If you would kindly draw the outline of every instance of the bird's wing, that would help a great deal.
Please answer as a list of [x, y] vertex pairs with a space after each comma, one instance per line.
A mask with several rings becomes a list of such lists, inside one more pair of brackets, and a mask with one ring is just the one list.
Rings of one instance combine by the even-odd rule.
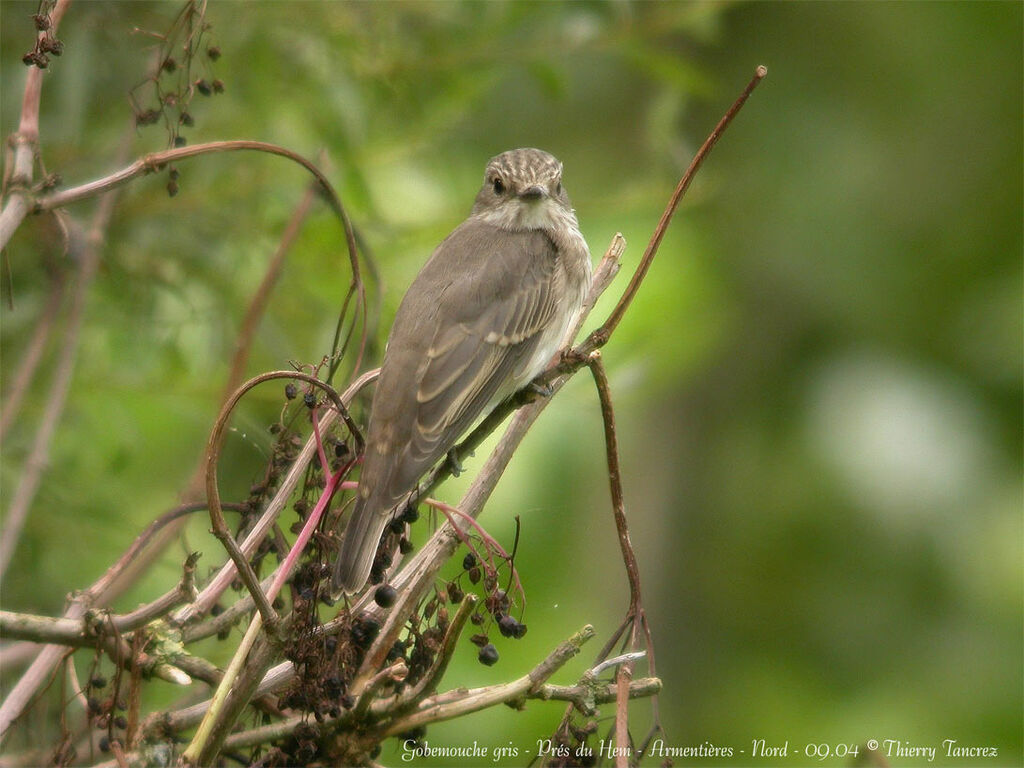
[[359, 492], [336, 565], [334, 584], [349, 591], [360, 588], [369, 574], [377, 544], [395, 506], [488, 407], [526, 382], [516, 381], [559, 313], [560, 277], [557, 248], [540, 232], [509, 233], [497, 230], [486, 232], [464, 226], [456, 230], [438, 249], [408, 291], [397, 313], [373, 403]]
[[486, 253], [479, 261], [488, 261], [487, 284], [482, 286], [474, 273], [452, 283], [443, 293], [430, 341], [415, 376], [415, 394], [414, 417], [405, 440], [388, 462], [392, 470], [382, 490], [388, 498], [400, 498], [421, 476], [495, 400], [510, 395], [521, 383], [512, 379], [536, 352], [544, 329], [548, 328], [558, 313], [558, 285], [557, 252], [551, 241], [539, 233], [506, 234], [497, 240], [498, 253]]

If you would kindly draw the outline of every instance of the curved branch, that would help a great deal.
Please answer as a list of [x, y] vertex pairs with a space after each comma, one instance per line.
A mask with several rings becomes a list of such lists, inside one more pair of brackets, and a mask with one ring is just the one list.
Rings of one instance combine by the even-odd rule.
[[721, 119], [695, 155], [673, 192], [635, 272], [622, 296], [605, 322], [589, 336], [581, 347], [584, 354], [603, 346], [615, 330], [638, 291], [659, 248], [672, 217], [700, 167], [726, 129], [740, 110], [754, 89], [768, 73], [764, 66], [757, 66], [754, 75], [741, 94]]
[[69, 205], [95, 196], [103, 192], [120, 186], [138, 177], [161, 171], [167, 164], [202, 155], [245, 150], [263, 152], [284, 157], [306, 168], [319, 182], [331, 205], [336, 211], [341, 208], [341, 203], [330, 182], [314, 163], [286, 148], [271, 143], [247, 140], [230, 140], [203, 143], [159, 151], [145, 155], [124, 168], [100, 179], [38, 197], [35, 201], [31, 212], [35, 213]]
[[[350, 266], [362, 313], [364, 328], [366, 311], [365, 290], [361, 277], [354, 229], [339, 196], [331, 183], [315, 164], [297, 153], [273, 143], [248, 140], [232, 140], [203, 143], [151, 153], [137, 160], [125, 168], [98, 180], [36, 198], [31, 209], [34, 213], [68, 205], [91, 197], [124, 184], [138, 177], [159, 171], [168, 163], [208, 154], [238, 151], [256, 151], [284, 157], [302, 166], [315, 177], [331, 208], [341, 221], [345, 234]], [[0, 245], [6, 244], [6, 239], [2, 239]]]
[[[14, 147], [14, 154], [10, 176], [6, 179], [10, 184], [11, 195], [0, 213], [0, 249], [5, 247], [31, 209], [30, 185], [32, 181], [34, 163], [38, 149], [39, 131], [39, 115], [44, 71], [36, 66], [30, 66], [27, 73], [18, 130], [10, 140]], [[55, 34], [61, 20], [72, 0], [58, 0], [49, 17], [51, 34]], [[44, 36], [46, 32], [39, 30], [38, 37]]]
[[224, 436], [231, 413], [244, 395], [251, 389], [268, 380], [284, 378], [300, 380], [324, 390], [345, 422], [362, 451], [363, 438], [336, 391], [329, 385], [310, 375], [294, 371], [273, 371], [254, 377], [238, 388], [223, 406], [209, 438], [206, 451], [206, 481], [207, 503], [214, 535], [223, 545], [234, 563], [243, 582], [252, 596], [268, 632], [275, 636], [278, 627], [279, 619], [269, 602], [247, 558], [228, 529], [223, 516], [217, 481], [217, 467]]

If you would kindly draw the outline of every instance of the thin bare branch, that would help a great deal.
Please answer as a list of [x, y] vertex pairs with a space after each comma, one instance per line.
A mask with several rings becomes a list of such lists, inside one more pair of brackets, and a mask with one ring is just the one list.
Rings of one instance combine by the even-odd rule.
[[50, 292], [37, 320], [31, 337], [25, 349], [10, 385], [5, 388], [5, 398], [0, 415], [0, 442], [18, 414], [23, 399], [33, 379], [57, 318], [64, 295], [66, 281], [61, 271], [54, 269], [51, 279]]
[[402, 733], [417, 727], [454, 718], [498, 704], [517, 700], [537, 691], [549, 678], [580, 650], [581, 646], [594, 636], [594, 628], [588, 625], [561, 644], [528, 674], [512, 682], [480, 689], [460, 689], [423, 700], [414, 712], [389, 723], [383, 735], [390, 736]]
[[604, 324], [592, 333], [583, 346], [585, 352], [601, 347], [611, 336], [635, 297], [659, 248], [673, 215], [699, 169], [721, 136], [740, 110], [754, 89], [768, 73], [764, 66], [757, 66], [754, 75], [741, 94], [721, 119], [695, 155], [676, 187], [649, 242], [641, 261], [624, 293]]
[[[9, 141], [14, 147], [14, 156], [11, 170], [7, 179], [9, 196], [0, 215], [0, 249], [5, 248], [10, 239], [31, 209], [30, 188], [35, 160], [38, 151], [39, 129], [39, 117], [43, 79], [43, 70], [36, 66], [29, 66], [27, 71], [18, 131]], [[49, 17], [49, 34], [55, 34], [62, 18], [72, 0], [58, 0]], [[45, 33], [41, 29], [37, 35], [40, 39]]]

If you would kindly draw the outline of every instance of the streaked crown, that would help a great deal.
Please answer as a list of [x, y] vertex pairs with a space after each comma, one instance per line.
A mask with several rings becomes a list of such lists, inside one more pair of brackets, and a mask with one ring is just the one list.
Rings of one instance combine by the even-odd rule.
[[562, 170], [562, 163], [549, 153], [535, 148], [524, 148], [507, 151], [496, 156], [489, 161], [485, 173], [485, 183], [493, 183], [494, 179], [501, 179], [507, 187], [517, 192], [528, 187], [560, 182]]
[[561, 182], [562, 164], [552, 155], [536, 148], [523, 148], [507, 151], [490, 159], [486, 167], [483, 185], [477, 197], [473, 211], [502, 226], [533, 229], [553, 226], [560, 217], [553, 212], [559, 209], [571, 215], [571, 204]]

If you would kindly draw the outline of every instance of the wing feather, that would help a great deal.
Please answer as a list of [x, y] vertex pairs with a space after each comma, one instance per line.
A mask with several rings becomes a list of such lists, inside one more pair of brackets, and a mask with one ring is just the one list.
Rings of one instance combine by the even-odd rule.
[[[406, 378], [402, 386], [415, 385], [415, 418], [411, 420], [411, 429], [390, 459], [390, 477], [380, 479], [380, 490], [390, 503], [398, 500], [495, 401], [511, 394], [513, 373], [535, 353], [541, 332], [554, 320], [558, 307], [556, 286], [557, 252], [549, 239], [539, 232], [505, 233], [487, 238], [491, 250], [472, 254], [475, 270], [470, 274], [453, 269], [455, 279], [443, 292], [432, 327], [416, 329], [421, 336], [429, 334], [424, 357], [417, 369], [414, 383]], [[475, 278], [486, 262], [488, 271], [499, 265], [499, 280], [491, 272], [482, 286]], [[445, 243], [454, 247], [484, 247], [482, 242]], [[415, 296], [415, 285], [408, 293]]]
[[339, 558], [335, 582], [346, 585], [366, 576], [375, 546], [392, 510], [474, 421], [525, 382], [517, 380], [537, 354], [546, 329], [559, 320], [561, 280], [558, 249], [546, 234], [537, 230], [513, 232], [470, 220], [455, 230], [437, 249], [406, 294], [396, 316], [373, 402], [357, 501]]

